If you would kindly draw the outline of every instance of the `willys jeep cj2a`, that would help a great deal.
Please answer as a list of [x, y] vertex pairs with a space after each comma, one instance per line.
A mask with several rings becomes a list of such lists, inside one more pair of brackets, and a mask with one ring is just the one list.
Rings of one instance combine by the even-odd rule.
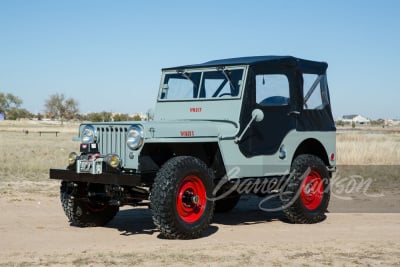
[[336, 167], [335, 136], [336, 130], [332, 114], [326, 74], [327, 64], [288, 56], [257, 56], [210, 61], [202, 64], [189, 65], [163, 69], [153, 121], [141, 121], [84, 123], [79, 126], [79, 136], [73, 139], [80, 141], [80, 153], [70, 152], [67, 169], [50, 169], [50, 178], [61, 180], [61, 202], [65, 213], [72, 225], [84, 227], [105, 225], [116, 215], [120, 207], [126, 205], [148, 205], [152, 211], [154, 223], [165, 238], [176, 239], [199, 238], [212, 221], [214, 212], [225, 212], [234, 208], [241, 195], [240, 184], [255, 185], [257, 189], [262, 185], [268, 185], [268, 190], [253, 190], [258, 195], [277, 195], [279, 206], [289, 221], [293, 223], [315, 223], [324, 220], [330, 196], [330, 178]]

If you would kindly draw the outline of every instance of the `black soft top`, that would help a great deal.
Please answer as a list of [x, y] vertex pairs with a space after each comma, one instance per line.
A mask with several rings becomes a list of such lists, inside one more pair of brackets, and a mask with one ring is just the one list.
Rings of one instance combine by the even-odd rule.
[[302, 59], [291, 56], [254, 56], [250, 57], [242, 57], [225, 59], [215, 60], [210, 61], [200, 64], [187, 65], [175, 67], [163, 68], [163, 70], [183, 69], [196, 68], [225, 66], [242, 65], [267, 65], [271, 66], [276, 65], [285, 66], [298, 69], [302, 72], [307, 73], [312, 73], [323, 74], [327, 70], [328, 64], [324, 62], [320, 62], [307, 60]]

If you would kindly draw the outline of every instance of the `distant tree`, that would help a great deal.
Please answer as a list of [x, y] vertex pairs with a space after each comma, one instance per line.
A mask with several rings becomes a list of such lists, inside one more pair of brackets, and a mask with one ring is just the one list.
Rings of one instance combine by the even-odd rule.
[[113, 120], [117, 122], [120, 121], [126, 121], [130, 120], [130, 118], [128, 114], [117, 114], [113, 116]]
[[65, 100], [65, 118], [68, 119], [73, 119], [77, 117], [79, 110], [78, 106], [79, 106], [78, 102], [74, 99], [70, 98]]
[[99, 112], [91, 113], [87, 114], [86, 119], [93, 122], [100, 122], [111, 121], [112, 117], [112, 113], [110, 112], [102, 111], [104, 112]]
[[4, 114], [6, 119], [11, 120], [15, 120], [23, 118], [31, 118], [34, 116], [27, 110], [19, 107], [22, 105], [23, 101], [19, 97], [14, 95], [10, 93], [5, 94], [0, 92], [0, 112]]
[[379, 119], [375, 120], [371, 120], [371, 125], [374, 126], [383, 126], [385, 124], [385, 120], [383, 119]]
[[6, 116], [7, 119], [9, 115], [8, 113], [12, 110], [13, 110], [15, 114], [15, 109], [19, 109], [22, 103], [22, 100], [18, 97], [10, 93], [5, 94], [5, 93], [0, 92], [0, 112], [4, 113]]
[[113, 113], [104, 111], [102, 112], [101, 113], [103, 120], [101, 121], [106, 122], [112, 121], [112, 114]]
[[45, 108], [47, 115], [51, 118], [56, 119], [60, 119], [62, 124], [65, 119], [71, 119], [75, 118], [78, 114], [79, 109], [78, 108], [78, 103], [75, 99], [71, 98], [66, 99], [64, 95], [65, 94], [52, 94], [54, 95], [50, 95], [49, 99], [46, 100], [45, 104]]
[[140, 115], [136, 114], [137, 115], [134, 115], [131, 119], [134, 121], [141, 121], [142, 119]]
[[102, 117], [100, 113], [89, 113], [88, 115], [87, 113], [87, 117], [86, 115], [88, 121], [96, 122], [100, 122], [103, 121]]
[[80, 121], [87, 121], [88, 119], [88, 115], [86, 114], [77, 114], [76, 119]]
[[33, 113], [32, 115], [28, 110], [24, 109], [16, 108], [14, 107], [10, 109], [9, 110], [7, 114], [7, 119], [10, 120], [15, 120], [23, 118], [30, 119], [33, 117]]
[[337, 122], [336, 120], [336, 125], [339, 126], [344, 126], [345, 124], [343, 120], [338, 120]]
[[40, 121], [44, 118], [43, 117], [39, 112], [36, 116], [39, 121]]

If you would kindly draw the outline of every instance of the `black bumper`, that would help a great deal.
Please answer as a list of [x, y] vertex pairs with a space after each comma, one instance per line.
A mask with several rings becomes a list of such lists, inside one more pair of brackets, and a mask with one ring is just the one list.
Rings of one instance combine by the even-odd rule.
[[66, 169], [50, 169], [49, 171], [50, 179], [55, 179], [76, 182], [98, 183], [101, 184], [125, 185], [130, 186], [138, 186], [142, 184], [142, 179], [141, 175], [137, 174], [126, 174], [104, 173], [95, 175], [87, 173], [79, 173], [79, 174], [74, 171]]

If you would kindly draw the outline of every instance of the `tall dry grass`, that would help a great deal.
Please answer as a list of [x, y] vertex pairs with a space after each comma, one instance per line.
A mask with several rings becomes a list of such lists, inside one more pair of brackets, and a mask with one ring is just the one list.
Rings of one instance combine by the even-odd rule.
[[[66, 125], [62, 126], [43, 123], [17, 122], [10, 122], [4, 121], [0, 123], [0, 194], [3, 196], [10, 195], [15, 196], [21, 193], [30, 193], [32, 192], [48, 194], [55, 194], [58, 190], [58, 181], [49, 181], [49, 169], [54, 167], [65, 168], [67, 165], [67, 157], [69, 152], [79, 150], [79, 143], [72, 141], [72, 137], [77, 134], [78, 125]], [[47, 134], [39, 135], [38, 131], [59, 131], [58, 137], [54, 134]], [[26, 129], [28, 134], [25, 133]]]
[[67, 157], [69, 152], [79, 150], [78, 144], [72, 141], [73, 134], [59, 134], [57, 138], [54, 134], [46, 134], [41, 136], [37, 133], [30, 133], [26, 135], [21, 132], [0, 132], [0, 145], [1, 149], [0, 158], [0, 166], [1, 180], [4, 181], [8, 180], [13, 181], [23, 179], [38, 181], [48, 178], [48, 170], [52, 167], [65, 167], [67, 164]]
[[391, 132], [382, 132], [361, 131], [357, 132], [353, 132], [337, 133], [337, 165], [399, 165], [400, 161], [400, 134]]
[[[49, 168], [56, 167], [64, 168], [67, 164], [67, 156], [70, 151], [78, 151], [80, 143], [72, 141], [72, 136], [77, 135], [78, 124], [66, 124], [63, 126], [46, 122], [34, 122], [30, 121], [18, 122], [0, 121], [0, 182], [5, 182], [11, 184], [14, 182], [24, 182], [28, 181], [38, 183], [48, 182], [48, 172]], [[397, 165], [400, 161], [400, 133], [386, 132], [388, 133], [375, 133], [368, 131], [362, 132], [346, 132], [337, 134], [337, 165]], [[47, 134], [39, 136], [38, 132], [43, 130], [52, 131], [59, 131], [60, 133], [57, 138], [54, 134]], [[28, 130], [29, 134], [26, 135], [22, 130]]]

